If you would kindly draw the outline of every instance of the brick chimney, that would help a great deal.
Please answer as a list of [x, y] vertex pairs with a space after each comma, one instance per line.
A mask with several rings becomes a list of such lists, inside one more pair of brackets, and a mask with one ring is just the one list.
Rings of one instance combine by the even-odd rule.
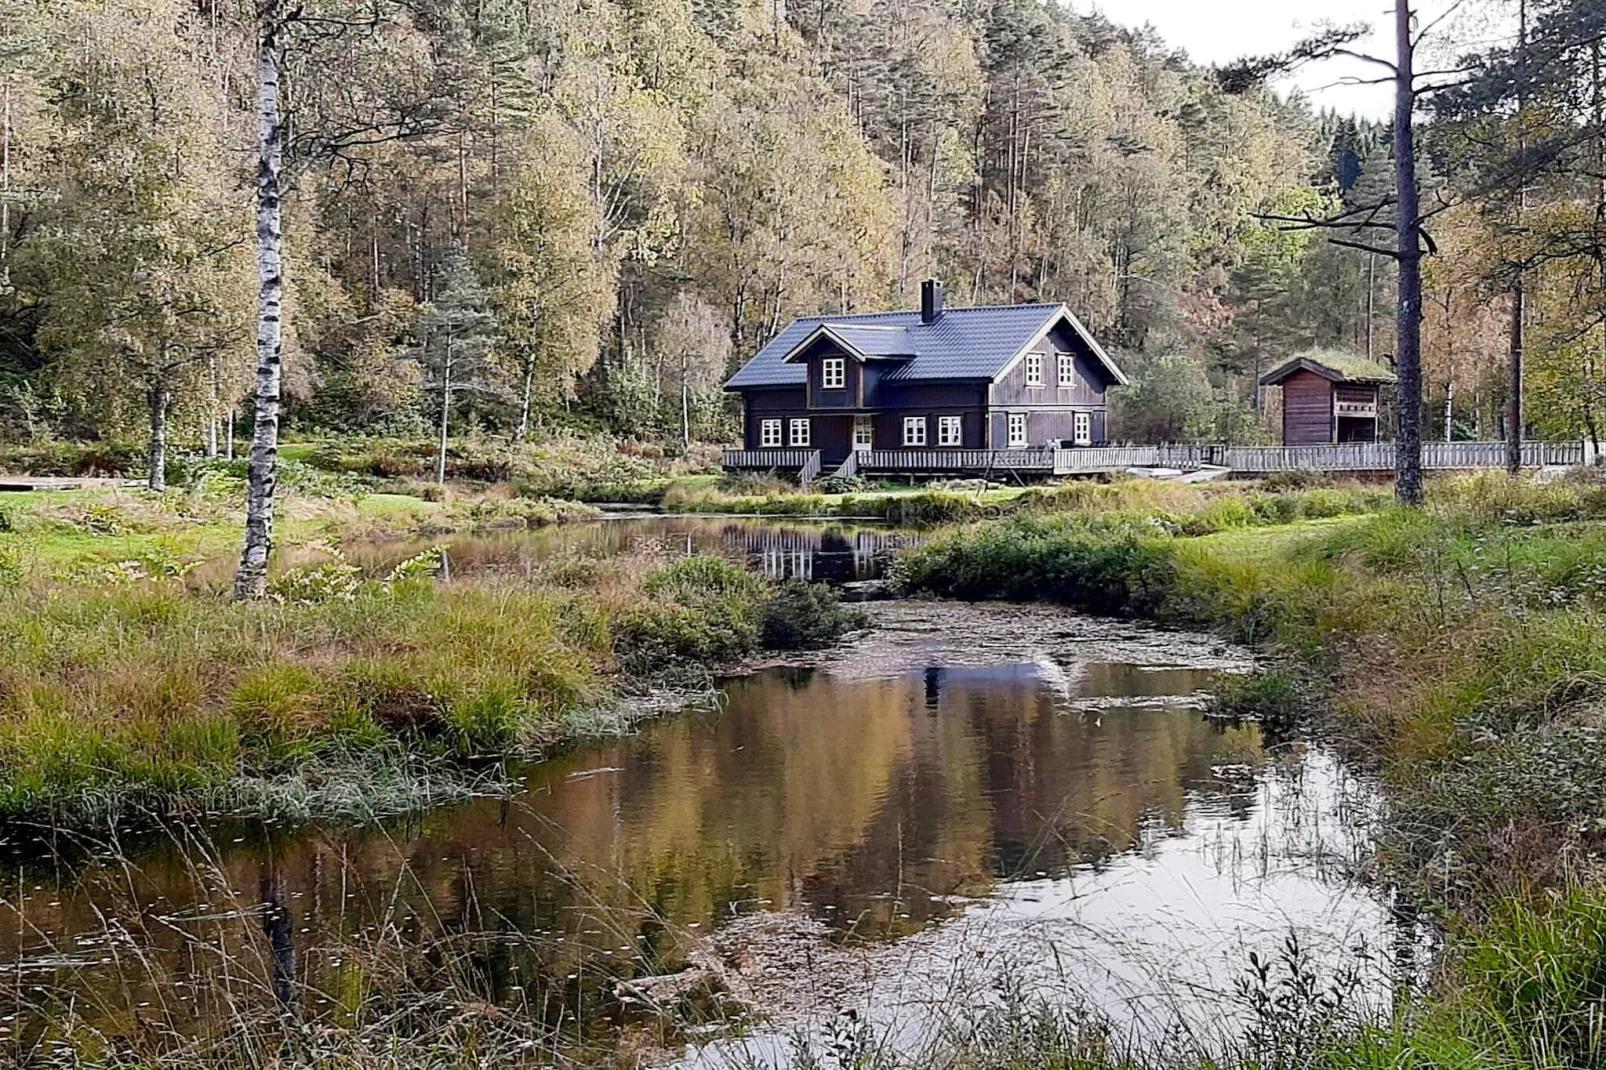
[[927, 279], [922, 283], [921, 294], [921, 322], [928, 324], [935, 322], [942, 314], [944, 302], [944, 288], [942, 283], [934, 279]]

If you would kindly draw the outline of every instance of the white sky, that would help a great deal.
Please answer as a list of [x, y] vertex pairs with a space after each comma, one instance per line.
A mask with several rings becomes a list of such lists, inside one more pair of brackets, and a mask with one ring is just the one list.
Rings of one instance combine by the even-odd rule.
[[[1094, 7], [1114, 22], [1135, 28], [1151, 23], [1170, 47], [1182, 49], [1198, 64], [1220, 64], [1247, 55], [1258, 55], [1282, 51], [1326, 24], [1347, 25], [1363, 21], [1374, 27], [1371, 37], [1357, 44], [1357, 50], [1392, 59], [1394, 53], [1393, 4], [1384, 0], [1071, 0], [1071, 6], [1084, 13]], [[1449, 66], [1446, 62], [1460, 48], [1490, 44], [1514, 33], [1513, 4], [1489, 0], [1421, 0], [1416, 5], [1421, 23], [1428, 23], [1454, 5], [1455, 10], [1421, 47], [1418, 65]], [[1373, 78], [1388, 72], [1356, 60], [1336, 59], [1304, 68], [1277, 85], [1282, 92], [1300, 88], [1315, 107], [1380, 119], [1393, 115], [1391, 87], [1334, 83]]]

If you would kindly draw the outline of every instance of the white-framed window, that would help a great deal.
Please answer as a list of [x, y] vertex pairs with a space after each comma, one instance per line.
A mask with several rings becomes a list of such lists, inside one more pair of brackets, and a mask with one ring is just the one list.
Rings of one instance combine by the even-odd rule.
[[962, 445], [962, 415], [944, 415], [937, 418], [937, 445], [947, 447], [958, 447]]
[[903, 420], [903, 432], [902, 441], [904, 446], [925, 446], [927, 442], [927, 420], [925, 416], [906, 416]]
[[760, 421], [760, 448], [773, 448], [782, 446], [782, 419], [764, 419]]
[[1043, 374], [1044, 370], [1043, 357], [1041, 353], [1028, 353], [1025, 358], [1025, 381], [1027, 386], [1044, 386]]
[[1076, 412], [1073, 419], [1074, 435], [1074, 440], [1077, 445], [1091, 445], [1091, 414], [1086, 412]]
[[1057, 357], [1057, 388], [1069, 388], [1073, 386], [1076, 380], [1074, 354], [1067, 352], [1058, 352]]
[[1007, 416], [1007, 447], [1012, 448], [1024, 448], [1027, 444], [1027, 414], [1023, 412], [1010, 412]]
[[822, 375], [821, 382], [822, 388], [827, 390], [844, 389], [846, 384], [845, 369], [845, 358], [824, 358], [822, 362]]
[[792, 418], [790, 422], [790, 435], [789, 444], [794, 447], [806, 447], [810, 445], [810, 418]]
[[873, 449], [874, 431], [874, 417], [865, 415], [860, 415], [854, 417], [853, 436], [853, 443], [855, 451], [868, 451]]

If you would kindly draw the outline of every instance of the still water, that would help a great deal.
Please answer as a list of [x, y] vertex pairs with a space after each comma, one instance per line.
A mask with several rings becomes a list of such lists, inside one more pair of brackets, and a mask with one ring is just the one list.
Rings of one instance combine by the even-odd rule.
[[843, 583], [878, 578], [896, 551], [919, 542], [921, 536], [906, 530], [860, 522], [791, 520], [779, 521], [747, 517], [644, 515], [612, 518], [540, 529], [449, 536], [442, 539], [387, 543], [349, 552], [356, 561], [382, 569], [432, 546], [445, 544], [454, 575], [481, 573], [522, 574], [541, 561], [556, 557], [609, 557], [648, 549], [673, 554], [712, 553], [742, 561], [773, 579], [796, 577], [818, 582]]
[[[1001, 970], [1132, 1019], [1166, 1009], [1204, 1021], [1251, 949], [1273, 950], [1291, 930], [1330, 957], [1387, 940], [1386, 912], [1347, 876], [1365, 846], [1366, 795], [1320, 750], [1269, 747], [1257, 727], [1215, 725], [1201, 714], [1201, 698], [1220, 673], [1246, 669], [1242, 654], [1214, 640], [1035, 607], [878, 603], [878, 630], [853, 648], [730, 682], [719, 705], [659, 720], [632, 737], [591, 746], [522, 771], [522, 790], [370, 829], [175, 829], [170, 836], [132, 845], [61, 845], [76, 860], [16, 859], [0, 911], [0, 966], [31, 1004], [65, 1006], [110, 1035], [152, 1027], [195, 1031], [292, 974], [306, 1013], [337, 1019], [361, 986], [343, 947], [388, 939], [434, 969], [447, 960], [587, 1051], [608, 1047], [642, 1017], [617, 999], [618, 979], [666, 973], [710, 949], [734, 962], [753, 1003], [783, 1024], [808, 1022], [853, 1005], [899, 1029], [914, 1028], [896, 1009], [945, 985], [986, 989]], [[634, 537], [676, 538], [768, 559], [745, 522], [665, 520]], [[539, 549], [513, 538], [461, 544], [460, 561], [508, 568], [592, 534], [553, 531]], [[814, 576], [827, 566], [866, 578], [883, 549], [815, 528]], [[0, 1021], [0, 1040], [24, 1042], [37, 1027], [25, 1012]], [[283, 912], [278, 955], [262, 940], [264, 901]], [[719, 1062], [719, 1043], [691, 1056]]]

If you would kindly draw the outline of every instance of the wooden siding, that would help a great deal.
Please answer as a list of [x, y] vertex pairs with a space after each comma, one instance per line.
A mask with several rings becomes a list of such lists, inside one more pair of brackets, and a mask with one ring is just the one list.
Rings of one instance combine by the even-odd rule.
[[1283, 383], [1283, 444], [1289, 446], [1330, 444], [1335, 440], [1332, 416], [1332, 382], [1310, 371], [1302, 370], [1288, 377]]
[[[1019, 360], [994, 384], [990, 393], [990, 404], [997, 406], [1074, 406], [1085, 409], [1105, 406], [1108, 380], [1102, 368], [1080, 340], [1063, 327], [1057, 327], [1032, 350], [1042, 356], [1044, 363], [1042, 387], [1026, 387], [1026, 359]], [[1073, 353], [1075, 373], [1069, 382], [1059, 382], [1057, 354], [1061, 351]]]
[[[744, 444], [748, 450], [761, 449], [760, 420], [768, 418], [779, 418], [783, 420], [794, 415], [803, 415], [805, 410], [805, 389], [798, 387], [755, 389], [744, 391]], [[783, 421], [783, 437], [785, 433], [785, 425]]]
[[[848, 409], [861, 407], [863, 364], [830, 341], [823, 339], [811, 346], [804, 359], [808, 373], [808, 408], [813, 409]], [[823, 386], [823, 361], [828, 358], [842, 359], [845, 363], [845, 388], [826, 390]]]

